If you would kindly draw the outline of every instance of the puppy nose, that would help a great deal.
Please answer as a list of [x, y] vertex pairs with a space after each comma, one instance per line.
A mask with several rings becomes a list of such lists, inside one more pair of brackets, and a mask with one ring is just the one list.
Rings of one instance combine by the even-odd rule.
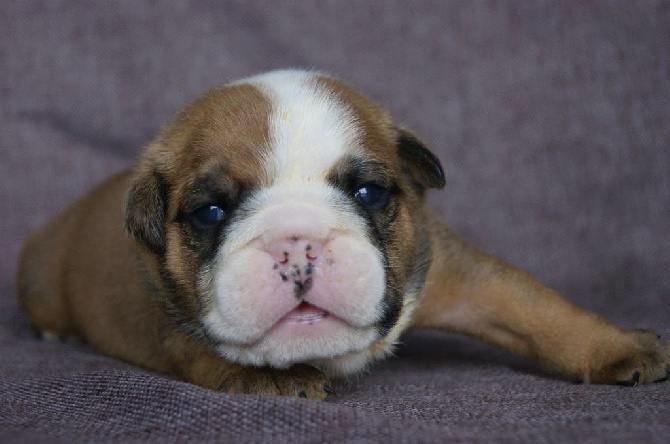
[[266, 249], [275, 260], [273, 267], [274, 271], [281, 280], [286, 283], [292, 283], [295, 297], [299, 300], [304, 300], [314, 284], [314, 278], [322, 252], [323, 247], [323, 243], [314, 241], [308, 238], [296, 236], [291, 236], [274, 242]]
[[314, 263], [318, 260], [322, 253], [323, 245], [322, 241], [317, 241], [295, 235], [288, 238], [277, 240], [267, 246], [267, 251], [275, 260], [278, 265], [283, 266], [290, 266], [295, 264], [301, 266], [307, 263]]

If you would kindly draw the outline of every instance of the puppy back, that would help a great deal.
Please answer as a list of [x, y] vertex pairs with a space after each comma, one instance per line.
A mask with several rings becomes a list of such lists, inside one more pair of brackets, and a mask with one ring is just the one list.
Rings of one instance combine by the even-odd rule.
[[[100, 211], [100, 200], [107, 194], [118, 194], [119, 199], [123, 199], [124, 186], [130, 173], [124, 172], [113, 177], [73, 203], [52, 218], [29, 237], [20, 253], [17, 270], [17, 289], [20, 305], [27, 312], [34, 328], [39, 332], [62, 339], [72, 336], [80, 336], [72, 315], [70, 296], [72, 289], [70, 284], [73, 276], [80, 273], [76, 264], [88, 261], [99, 261], [100, 251], [96, 251], [95, 244], [90, 240], [94, 236], [85, 222], [86, 216], [94, 212], [101, 221], [117, 219]], [[81, 252], [90, 257], [81, 258]], [[116, 231], [111, 227], [103, 231]]]

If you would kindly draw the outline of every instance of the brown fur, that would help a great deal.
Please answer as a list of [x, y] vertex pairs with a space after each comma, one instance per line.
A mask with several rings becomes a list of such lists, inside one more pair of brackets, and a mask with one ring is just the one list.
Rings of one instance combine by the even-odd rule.
[[[218, 180], [227, 180], [232, 193], [244, 193], [245, 186], [265, 186], [268, 175], [260, 168], [259, 157], [269, 147], [267, 121], [270, 104], [253, 86], [237, 86], [213, 91], [188, 107], [152, 143], [133, 172], [120, 173], [92, 191], [33, 235], [26, 244], [19, 262], [18, 287], [21, 303], [35, 327], [61, 337], [80, 336], [103, 353], [206, 387], [230, 392], [292, 395], [323, 399], [331, 392], [326, 377], [315, 369], [299, 364], [287, 370], [247, 368], [227, 361], [214, 352], [197, 321], [199, 306], [196, 253], [175, 224], [195, 182], [214, 171]], [[349, 107], [364, 127], [366, 150], [394, 177], [403, 177], [404, 200], [389, 236], [392, 261], [398, 283], [416, 279], [420, 302], [411, 321], [409, 317], [414, 301], [402, 301], [403, 313], [393, 331], [409, 328], [436, 328], [470, 335], [504, 348], [571, 379], [587, 382], [636, 384], [665, 379], [670, 361], [670, 346], [651, 333], [638, 330], [624, 331], [591, 314], [576, 308], [526, 274], [465, 244], [424, 207], [423, 189], [443, 186], [444, 179], [436, 159], [409, 133], [396, 127], [389, 115], [344, 84], [323, 78], [316, 84], [329, 89]], [[382, 339], [371, 348], [371, 355], [384, 353], [390, 345]], [[423, 287], [424, 274], [414, 262], [423, 260], [428, 273]], [[388, 147], [401, 141], [398, 155], [390, 155]], [[124, 233], [124, 220], [133, 238]]]
[[469, 335], [506, 349], [515, 354], [538, 363], [548, 370], [580, 382], [633, 385], [666, 379], [670, 360], [670, 344], [661, 341], [655, 333], [642, 330], [622, 330], [593, 314], [572, 305], [555, 292], [543, 286], [529, 275], [497, 259], [489, 257], [464, 242], [434, 216], [430, 216], [431, 236], [437, 246], [434, 250], [433, 264], [428, 275], [427, 290], [415, 315], [413, 326], [420, 328], [436, 328]]

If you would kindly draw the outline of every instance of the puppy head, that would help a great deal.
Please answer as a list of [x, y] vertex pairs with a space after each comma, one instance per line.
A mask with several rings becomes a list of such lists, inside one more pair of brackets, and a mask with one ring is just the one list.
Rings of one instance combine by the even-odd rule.
[[160, 292], [164, 308], [182, 328], [209, 341], [223, 357], [238, 363], [282, 368], [297, 363], [311, 363], [334, 375], [356, 371], [371, 359], [387, 352], [411, 314], [414, 297], [420, 292], [430, 259], [429, 245], [421, 223], [424, 189], [444, 186], [444, 176], [438, 160], [413, 135], [397, 126], [386, 112], [352, 89], [338, 81], [318, 74], [295, 71], [279, 71], [243, 80], [206, 94], [182, 111], [149, 146], [141, 160], [127, 198], [126, 228], [143, 246], [160, 271]]

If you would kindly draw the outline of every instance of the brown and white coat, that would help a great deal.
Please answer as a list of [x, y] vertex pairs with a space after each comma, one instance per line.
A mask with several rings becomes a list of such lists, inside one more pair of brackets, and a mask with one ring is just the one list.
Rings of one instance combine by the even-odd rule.
[[391, 352], [401, 333], [411, 327], [437, 328], [468, 334], [498, 345], [572, 379], [590, 382], [637, 384], [666, 378], [670, 359], [670, 346], [648, 331], [624, 331], [573, 306], [529, 276], [464, 244], [425, 207], [425, 190], [445, 186], [440, 162], [413, 134], [399, 126], [388, 113], [344, 83], [314, 72], [278, 71], [249, 78], [209, 92], [185, 108], [149, 145], [135, 168], [109, 180], [54, 219], [30, 239], [21, 258], [18, 283], [21, 300], [36, 328], [59, 338], [79, 336], [104, 353], [204, 386], [233, 392], [289, 394], [323, 398], [330, 392], [328, 378], [354, 373]]

